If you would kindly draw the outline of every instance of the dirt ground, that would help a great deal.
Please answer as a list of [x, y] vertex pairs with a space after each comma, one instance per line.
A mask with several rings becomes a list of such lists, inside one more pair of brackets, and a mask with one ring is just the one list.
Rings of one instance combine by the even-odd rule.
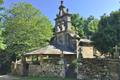
[[10, 75], [0, 75], [0, 80], [18, 80], [18, 78]]

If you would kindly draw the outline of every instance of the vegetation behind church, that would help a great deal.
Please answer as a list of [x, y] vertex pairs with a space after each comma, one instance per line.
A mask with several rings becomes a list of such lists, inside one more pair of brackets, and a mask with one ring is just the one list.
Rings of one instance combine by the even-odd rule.
[[95, 16], [90, 16], [86, 19], [81, 16], [78, 14], [72, 14], [71, 20], [72, 18], [72, 24], [75, 28], [75, 29], [81, 38], [91, 38], [96, 31], [97, 31], [98, 27], [99, 20], [94, 17]]
[[98, 50], [104, 53], [109, 53], [107, 52], [113, 53], [113, 48], [115, 45], [120, 46], [120, 10], [112, 12], [111, 11], [110, 15], [103, 15], [100, 20], [99, 23], [97, 32], [95, 34], [92, 39], [93, 39], [94, 43], [94, 44]]
[[77, 32], [79, 35], [80, 36], [84, 38], [87, 38], [92, 39], [93, 43], [94, 41], [94, 45], [96, 48], [97, 49], [101, 52], [102, 52], [102, 54], [110, 53], [113, 54], [113, 47], [116, 45], [120, 46], [120, 10], [112, 12], [111, 11], [110, 15], [105, 15], [105, 14], [102, 16], [101, 16], [100, 20], [99, 20], [95, 18], [93, 17], [95, 16], [90, 16], [86, 19], [82, 17], [78, 14], [73, 14], [72, 17], [72, 24], [75, 28]]

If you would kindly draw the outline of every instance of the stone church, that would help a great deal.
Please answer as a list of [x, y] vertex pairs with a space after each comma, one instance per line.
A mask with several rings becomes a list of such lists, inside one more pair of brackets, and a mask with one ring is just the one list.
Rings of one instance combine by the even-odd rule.
[[94, 58], [94, 49], [92, 45], [92, 41], [91, 41], [87, 39], [81, 39], [79, 35], [76, 34], [78, 33], [76, 33], [74, 28], [71, 23], [71, 18], [72, 14], [70, 14], [68, 8], [67, 10], [63, 3], [63, 1], [61, 1], [61, 3], [59, 7], [59, 11], [57, 15], [56, 16], [55, 21], [55, 25], [54, 30], [55, 30], [52, 39], [51, 37], [50, 45], [47, 46], [43, 48], [36, 50], [32, 52], [27, 53], [24, 55], [40, 55], [44, 54], [49, 55], [59, 55], [63, 54], [64, 56], [71, 57], [73, 56], [75, 59], [79, 57], [88, 58]]

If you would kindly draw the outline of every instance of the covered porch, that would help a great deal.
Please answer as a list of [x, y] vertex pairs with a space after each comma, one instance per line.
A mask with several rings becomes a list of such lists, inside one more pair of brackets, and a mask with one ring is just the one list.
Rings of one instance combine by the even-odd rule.
[[22, 61], [24, 67], [23, 68], [24, 73], [22, 74], [29, 75], [44, 75], [57, 76], [64, 77], [66, 76], [66, 72], [69, 66], [76, 58], [77, 57], [75, 53], [70, 52], [66, 51], [63, 51], [54, 47], [55, 46], [49, 46], [36, 50], [35, 51], [24, 54]]

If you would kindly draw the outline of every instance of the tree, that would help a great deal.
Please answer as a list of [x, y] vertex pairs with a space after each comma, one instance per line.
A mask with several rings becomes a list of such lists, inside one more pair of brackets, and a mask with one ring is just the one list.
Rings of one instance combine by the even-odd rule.
[[84, 20], [79, 14], [72, 14], [71, 21], [72, 19], [72, 24], [75, 28], [76, 32], [78, 33], [81, 38], [82, 36], [83, 38], [84, 34], [83, 28]]
[[[0, 49], [5, 49], [6, 45], [4, 43], [4, 38], [2, 34], [3, 30], [2, 32], [2, 29], [0, 29]], [[1, 22], [0, 24], [2, 24]]]
[[91, 36], [97, 31], [98, 27], [99, 20], [95, 18], [92, 16], [90, 16], [86, 19], [82, 17], [78, 14], [73, 14], [71, 20], [72, 18], [72, 24], [75, 28], [77, 33], [78, 33], [80, 37], [85, 37], [89, 38], [89, 36]]
[[92, 37], [95, 32], [97, 31], [98, 27], [99, 20], [94, 18], [94, 16], [89, 16], [85, 21], [83, 27], [84, 25], [84, 31], [85, 35], [87, 38]]
[[4, 1], [5, 0], [0, 0], [0, 74], [5, 74], [6, 72], [7, 70], [8, 72], [8, 67], [11, 67], [7, 65], [10, 63], [8, 63], [9, 59], [10, 58], [6, 57], [6, 55], [4, 51], [6, 47], [4, 40], [3, 31], [4, 31], [3, 28], [3, 17], [4, 19], [3, 15], [4, 7], [2, 5]]
[[20, 55], [26, 52], [31, 51], [35, 49], [37, 49], [47, 45], [52, 35], [52, 25], [51, 23], [46, 16], [43, 15], [40, 11], [35, 8], [30, 4], [24, 3], [25, 2], [21, 2], [13, 4], [13, 6], [8, 10], [6, 11], [7, 15], [5, 19], [5, 37], [7, 46], [7, 50], [9, 50], [9, 53], [13, 53], [19, 55]]
[[98, 27], [99, 25], [98, 30], [94, 35], [92, 39], [94, 42], [95, 47], [104, 54], [109, 52], [112, 53], [113, 51], [113, 47], [116, 45], [120, 46], [120, 11], [114, 11], [116, 12], [111, 12], [110, 16], [104, 15], [101, 17], [100, 21]]
[[[6, 45], [4, 43], [4, 38], [2, 32], [3, 34], [2, 25], [3, 25], [2, 21], [3, 15], [2, 17], [2, 12], [0, 12], [0, 49], [4, 49]], [[3, 9], [3, 7], [1, 5], [3, 4], [3, 0], [0, 0], [0, 11], [4, 10]]]
[[4, 0], [0, 0], [0, 4], [3, 4], [4, 2]]

